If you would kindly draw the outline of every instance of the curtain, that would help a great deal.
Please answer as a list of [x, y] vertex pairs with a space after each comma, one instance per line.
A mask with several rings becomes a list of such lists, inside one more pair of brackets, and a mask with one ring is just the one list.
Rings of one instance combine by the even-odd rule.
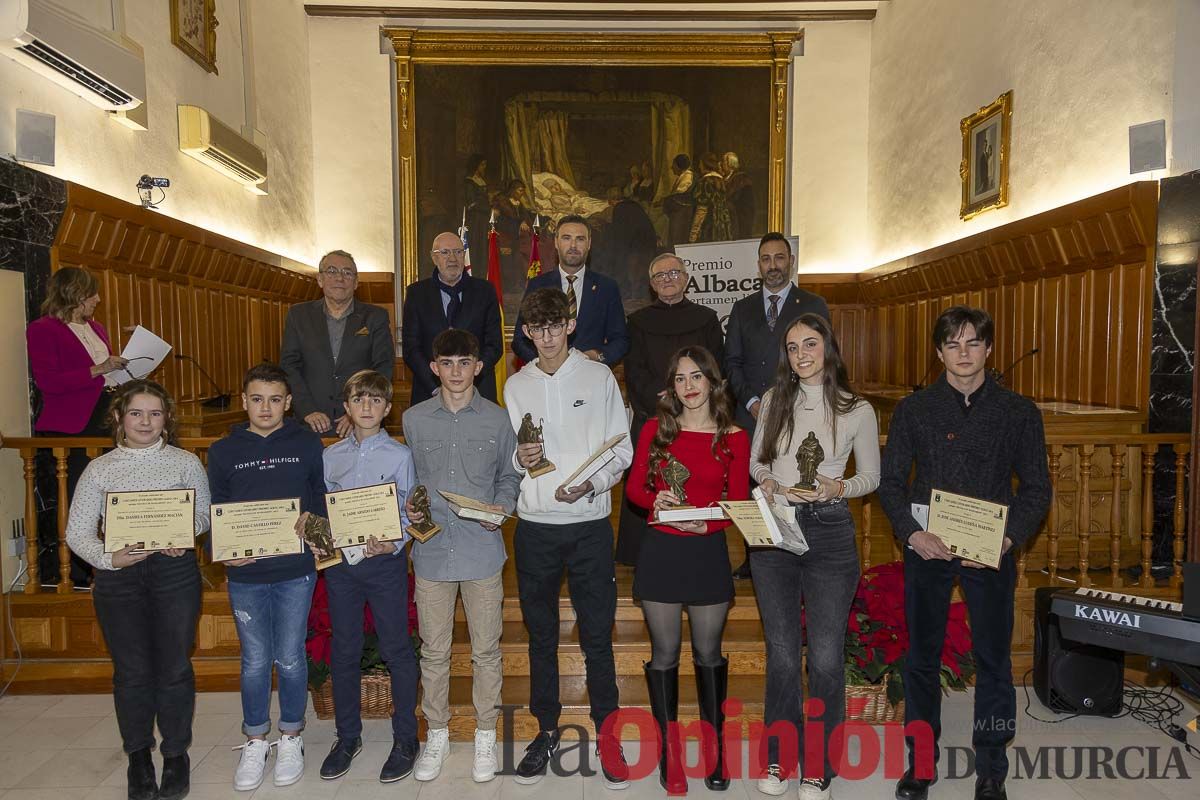
[[690, 113], [688, 105], [678, 97], [667, 95], [660, 95], [651, 105], [651, 126], [653, 162], [652, 167], [657, 177], [654, 200], [659, 201], [669, 193], [674, 181], [671, 165], [677, 155], [684, 154], [691, 156], [690, 121]]
[[503, 170], [504, 184], [515, 177], [523, 180], [528, 190], [532, 193], [532, 174], [534, 121], [536, 117], [536, 104], [509, 101], [504, 105], [506, 138], [504, 152]]
[[567, 153], [567, 139], [568, 119], [566, 111], [546, 111], [539, 114], [537, 120], [537, 129], [540, 159], [534, 166], [533, 172], [550, 172], [558, 174], [574, 187], [576, 182]]

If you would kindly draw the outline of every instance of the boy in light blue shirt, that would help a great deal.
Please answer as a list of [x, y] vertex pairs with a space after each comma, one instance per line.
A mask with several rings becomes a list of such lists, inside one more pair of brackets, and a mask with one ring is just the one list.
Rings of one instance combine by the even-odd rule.
[[[331, 673], [337, 737], [320, 770], [322, 779], [331, 780], [344, 776], [362, 747], [361, 688], [364, 606], [371, 606], [380, 650], [391, 676], [393, 747], [380, 773], [380, 782], [391, 783], [409, 776], [418, 752], [416, 710], [418, 669], [408, 629], [408, 563], [403, 540], [378, 542], [373, 536], [366, 545], [342, 548], [343, 563], [325, 569], [332, 631]], [[351, 435], [324, 450], [324, 478], [329, 492], [393, 482], [404, 525], [409, 524], [402, 508], [416, 481], [410, 448], [394, 440], [381, 426], [391, 408], [392, 382], [377, 372], [365, 369], [352, 375], [344, 388], [344, 406], [354, 428]]]

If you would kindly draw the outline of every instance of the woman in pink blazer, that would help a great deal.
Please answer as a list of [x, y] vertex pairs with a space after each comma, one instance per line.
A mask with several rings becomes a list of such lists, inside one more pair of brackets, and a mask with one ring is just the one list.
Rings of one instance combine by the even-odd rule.
[[[115, 377], [126, 365], [126, 359], [111, 354], [107, 331], [91, 317], [100, 301], [97, 279], [83, 269], [63, 266], [51, 276], [42, 310], [43, 316], [28, 325], [26, 333], [29, 364], [41, 403], [34, 426], [36, 436], [57, 436], [109, 437], [107, 386], [116, 387]], [[39, 488], [43, 496], [43, 512], [39, 515], [40, 573], [45, 581], [53, 582], [58, 571], [57, 542], [54, 507], [57, 490], [52, 459], [42, 457], [38, 463]], [[73, 449], [68, 458], [68, 492], [73, 495], [75, 485], [89, 460], [82, 449]], [[89, 574], [85, 563], [73, 557], [72, 577], [77, 583], [87, 583]]]

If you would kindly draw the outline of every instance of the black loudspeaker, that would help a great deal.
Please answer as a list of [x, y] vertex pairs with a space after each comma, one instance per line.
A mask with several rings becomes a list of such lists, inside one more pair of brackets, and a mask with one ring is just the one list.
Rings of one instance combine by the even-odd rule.
[[1035, 590], [1034, 688], [1038, 697], [1047, 708], [1057, 712], [1082, 715], [1115, 716], [1122, 711], [1124, 668], [1124, 652], [1094, 645], [1078, 643], [1062, 638], [1057, 616], [1050, 613], [1051, 601], [1054, 594], [1061, 590], [1055, 587], [1045, 587]]

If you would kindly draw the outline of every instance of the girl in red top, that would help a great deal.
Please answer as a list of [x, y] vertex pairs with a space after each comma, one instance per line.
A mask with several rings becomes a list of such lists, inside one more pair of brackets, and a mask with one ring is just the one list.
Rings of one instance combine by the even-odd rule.
[[[705, 731], [717, 738], [717, 759], [704, 783], [710, 790], [726, 790], [729, 780], [723, 768], [722, 709], [727, 687], [728, 661], [721, 655], [721, 637], [734, 591], [724, 529], [731, 524], [728, 520], [666, 523], [648, 526], [640, 551], [633, 592], [640, 599], [651, 639], [652, 657], [645, 669], [653, 713], [662, 734], [660, 781], [669, 794], [686, 794], [677, 730], [667, 724], [676, 720], [682, 611], [687, 608], [701, 716], [712, 728]], [[667, 386], [660, 399], [657, 417], [642, 428], [625, 492], [631, 503], [655, 511], [675, 505], [712, 506], [720, 499], [740, 500], [749, 498], [749, 434], [732, 424], [733, 415], [727, 385], [713, 356], [701, 346], [685, 347], [674, 354], [667, 369]], [[661, 473], [669, 452], [690, 472], [682, 498], [669, 491]]]

